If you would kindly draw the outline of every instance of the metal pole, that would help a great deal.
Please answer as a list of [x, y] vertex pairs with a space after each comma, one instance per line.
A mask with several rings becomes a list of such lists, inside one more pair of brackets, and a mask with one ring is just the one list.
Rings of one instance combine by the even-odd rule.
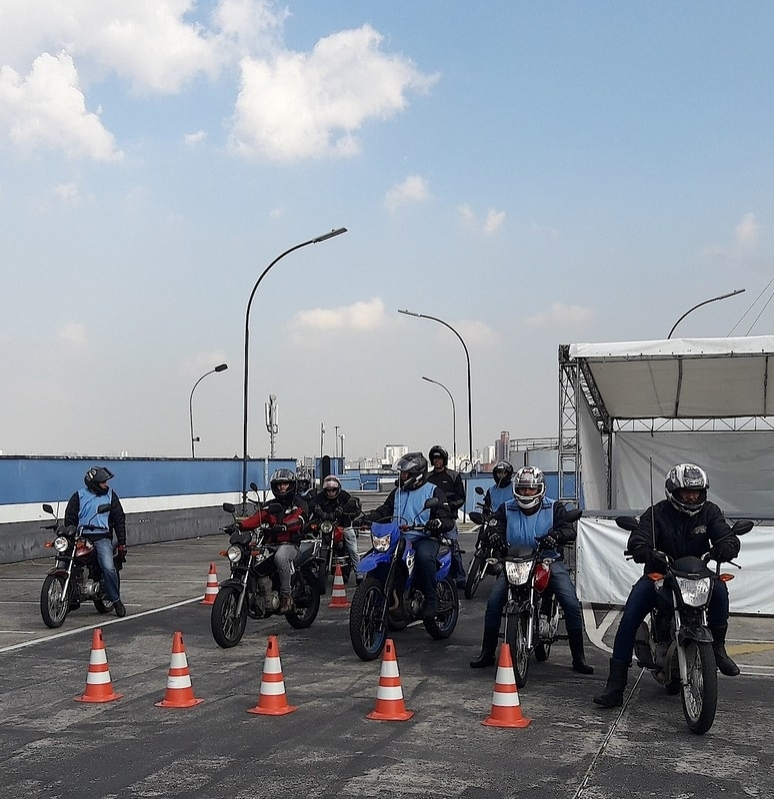
[[199, 438], [194, 436], [194, 431], [192, 407], [192, 400], [194, 392], [199, 383], [207, 376], [213, 373], [225, 371], [228, 367], [225, 363], [217, 366], [203, 375], [197, 380], [192, 389], [189, 398], [189, 408], [190, 428], [191, 440], [192, 458], [195, 458], [195, 442], [199, 440]]
[[448, 388], [438, 381], [431, 379], [428, 377], [423, 376], [422, 379], [426, 381], [437, 385], [444, 389], [448, 395], [451, 401], [453, 420], [453, 456], [454, 468], [457, 469], [456, 429], [456, 411], [454, 398]]

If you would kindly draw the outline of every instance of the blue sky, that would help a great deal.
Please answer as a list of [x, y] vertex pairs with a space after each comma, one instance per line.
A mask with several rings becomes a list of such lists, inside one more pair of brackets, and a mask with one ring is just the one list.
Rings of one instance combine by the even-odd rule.
[[196, 379], [222, 361], [230, 368], [201, 381], [193, 402], [198, 456], [241, 456], [244, 325], [247, 300], [260, 273], [279, 253], [336, 227], [349, 233], [289, 254], [266, 276], [255, 297], [250, 318], [250, 455], [264, 456], [269, 445], [262, 408], [270, 392], [279, 400], [278, 456], [319, 454], [321, 422], [332, 455], [334, 425], [344, 434], [347, 457], [377, 456], [389, 442], [426, 450], [434, 443], [452, 444], [451, 404], [441, 388], [420, 380], [423, 375], [446, 385], [457, 403], [457, 451], [467, 450], [466, 370], [463, 347], [443, 325], [396, 314], [399, 307], [442, 318], [464, 337], [471, 356], [474, 449], [482, 449], [507, 429], [513, 438], [557, 435], [559, 344], [663, 338], [688, 307], [741, 287], [746, 293], [699, 309], [680, 324], [675, 336], [763, 335], [772, 332], [774, 186], [773, 7], [770, 2], [481, 2], [304, 2], [152, 0], [0, 0], [0, 218], [3, 288], [0, 298], [0, 449], [4, 454], [190, 455], [189, 396]]

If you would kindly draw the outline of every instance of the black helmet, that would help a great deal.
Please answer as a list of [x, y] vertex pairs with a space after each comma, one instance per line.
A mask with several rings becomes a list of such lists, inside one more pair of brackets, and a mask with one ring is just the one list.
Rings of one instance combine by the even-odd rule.
[[[667, 475], [665, 483], [665, 493], [669, 501], [677, 510], [690, 516], [696, 515], [701, 509], [706, 501], [709, 484], [708, 476], [704, 470], [695, 464], [684, 463], [676, 465]], [[699, 497], [697, 503], [685, 503], [680, 495], [682, 489], [694, 490], [699, 492]]]
[[[296, 475], [292, 470], [284, 468], [275, 470], [271, 477], [270, 484], [272, 492], [277, 499], [282, 499], [293, 496], [296, 490]], [[280, 483], [288, 483], [289, 487], [285, 491], [280, 491], [279, 486]]]
[[443, 461], [445, 467], [448, 463], [449, 456], [447, 451], [443, 447], [439, 445], [434, 445], [430, 450], [428, 454], [428, 461], [432, 464], [433, 459], [436, 457], [441, 457]]
[[84, 477], [84, 482], [87, 488], [93, 493], [98, 496], [103, 496], [107, 494], [108, 489], [100, 486], [101, 483], [106, 483], [115, 476], [109, 469], [102, 467], [90, 467], [87, 471]]
[[[527, 466], [519, 469], [516, 473], [513, 485], [513, 490], [514, 496], [521, 510], [526, 511], [534, 510], [538, 508], [545, 494], [546, 490], [545, 478], [543, 473], [539, 468], [531, 466]], [[524, 488], [538, 488], [539, 490], [535, 495], [528, 495], [523, 493]]]
[[326, 496], [330, 499], [335, 499], [339, 494], [341, 490], [341, 484], [339, 479], [333, 475], [329, 475], [324, 480], [322, 486]]
[[410, 491], [415, 490], [425, 483], [427, 477], [428, 465], [427, 460], [421, 452], [408, 453], [398, 460], [395, 467], [399, 474], [398, 484], [401, 490]]
[[312, 485], [312, 475], [308, 470], [304, 469], [298, 472], [297, 479], [297, 487], [300, 492], [304, 492], [310, 489]]
[[502, 488], [508, 485], [511, 481], [513, 474], [513, 467], [509, 462], [503, 461], [499, 461], [492, 470], [493, 478], [498, 488]]

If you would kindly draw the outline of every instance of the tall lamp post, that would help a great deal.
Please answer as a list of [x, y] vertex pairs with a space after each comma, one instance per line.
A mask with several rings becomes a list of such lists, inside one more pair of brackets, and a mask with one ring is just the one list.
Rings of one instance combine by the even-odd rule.
[[191, 440], [192, 458], [195, 458], [195, 442], [200, 441], [199, 437], [194, 437], [194, 431], [192, 407], [192, 401], [194, 392], [199, 383], [208, 375], [214, 373], [225, 371], [228, 367], [226, 363], [224, 363], [217, 366], [213, 369], [207, 372], [198, 379], [192, 388], [189, 399], [189, 412], [190, 424]]
[[731, 297], [744, 292], [746, 289], [740, 289], [723, 295], [706, 300], [694, 306], [687, 311], [677, 320], [668, 334], [667, 339], [671, 338], [672, 334], [679, 323], [689, 314], [700, 307], [709, 303]]
[[456, 432], [456, 411], [454, 398], [448, 388], [439, 382], [423, 375], [422, 379], [430, 383], [436, 384], [445, 390], [451, 400], [453, 420], [453, 457], [454, 469], [458, 468], [457, 467]]
[[262, 280], [275, 264], [290, 253], [308, 245], [322, 242], [344, 233], [348, 230], [342, 227], [294, 246], [285, 251], [275, 258], [264, 270], [259, 277], [254, 286], [248, 300], [245, 317], [244, 344], [244, 377], [243, 400], [243, 446], [242, 469], [242, 505], [246, 505], [247, 493], [247, 460], [248, 438], [248, 378], [249, 356], [249, 319], [252, 302], [255, 294]]

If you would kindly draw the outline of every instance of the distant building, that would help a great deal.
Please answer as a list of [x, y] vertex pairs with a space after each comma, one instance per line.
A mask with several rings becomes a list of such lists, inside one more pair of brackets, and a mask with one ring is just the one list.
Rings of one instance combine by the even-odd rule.
[[407, 454], [409, 450], [407, 446], [402, 444], [389, 444], [384, 446], [384, 457], [383, 461], [384, 465], [391, 466], [400, 458]]
[[509, 460], [509, 448], [510, 436], [508, 431], [501, 431], [499, 439], [494, 443], [494, 461], [496, 462]]

